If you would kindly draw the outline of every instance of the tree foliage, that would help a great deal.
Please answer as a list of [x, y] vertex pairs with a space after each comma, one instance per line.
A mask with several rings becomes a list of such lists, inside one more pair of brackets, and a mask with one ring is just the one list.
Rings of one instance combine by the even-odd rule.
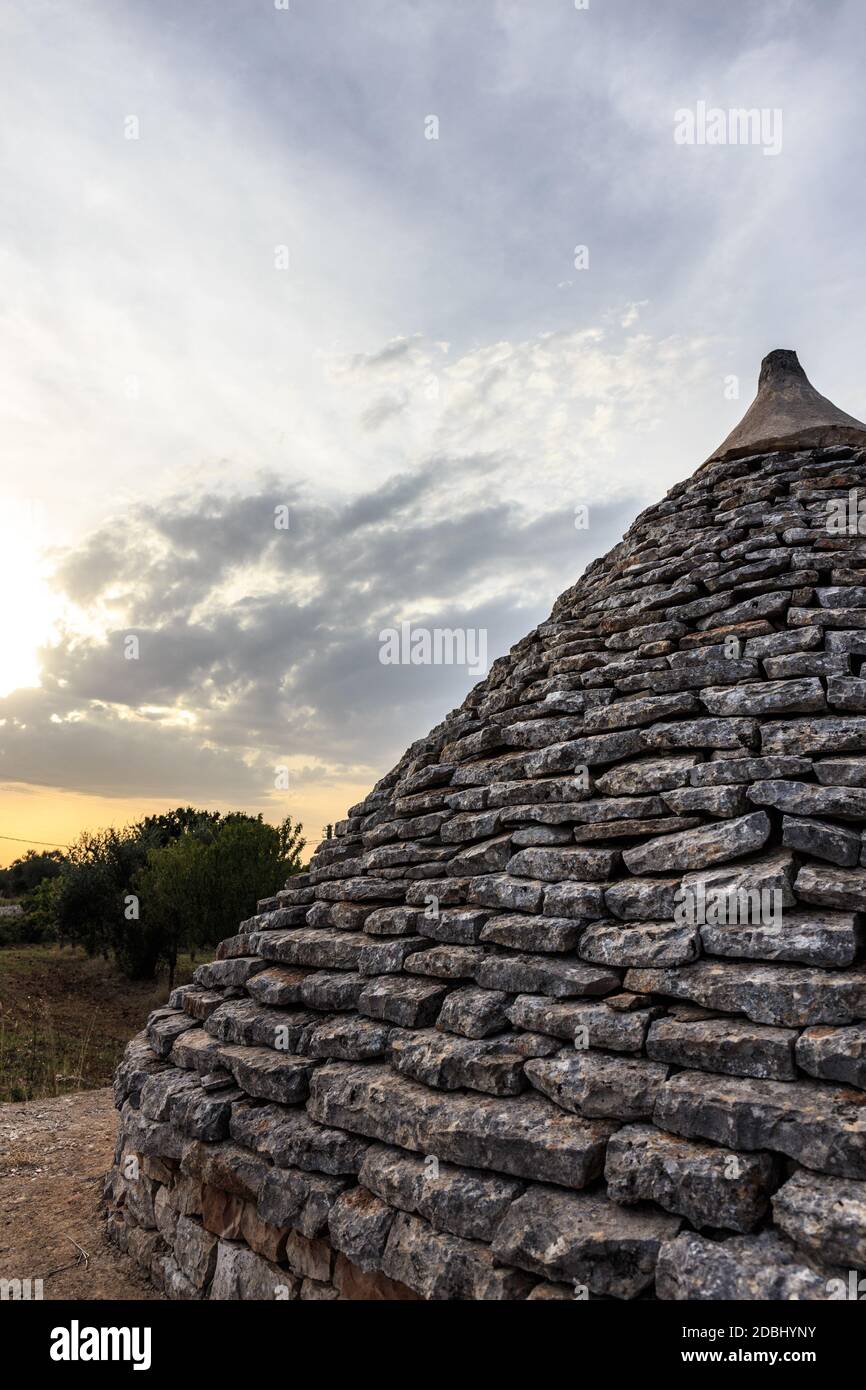
[[65, 857], [59, 849], [41, 850], [30, 849], [23, 855], [17, 858], [5, 869], [0, 870], [0, 893], [11, 898], [20, 898], [32, 892], [43, 880], [55, 877], [59, 874], [65, 861]]
[[82, 944], [90, 954], [112, 955], [129, 978], [150, 978], [166, 967], [172, 982], [179, 952], [204, 950], [235, 931], [240, 920], [253, 914], [257, 899], [272, 895], [291, 874], [301, 871], [302, 827], [288, 818], [276, 827], [244, 813], [224, 814], [183, 806], [125, 827], [84, 833], [71, 848], [58, 876], [42, 886], [33, 905], [40, 922], [54, 922], [60, 941]]

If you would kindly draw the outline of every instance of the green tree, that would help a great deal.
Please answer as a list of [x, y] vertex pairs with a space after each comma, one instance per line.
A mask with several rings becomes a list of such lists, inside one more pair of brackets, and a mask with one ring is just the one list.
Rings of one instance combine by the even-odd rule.
[[158, 961], [167, 967], [170, 984], [174, 982], [178, 953], [213, 946], [223, 938], [235, 933], [239, 922], [254, 914], [258, 898], [272, 896], [291, 874], [300, 871], [300, 857], [306, 842], [301, 838], [302, 827], [289, 818], [276, 827], [242, 813], [234, 813], [208, 826], [192, 824], [179, 838], [149, 852], [147, 863], [136, 879], [135, 888], [141, 907], [141, 930], [158, 951]]
[[181, 807], [128, 826], [84, 833], [72, 847], [56, 878], [46, 885], [34, 907], [43, 925], [53, 916], [60, 941], [82, 944], [90, 954], [112, 955], [129, 978], [152, 978], [160, 967], [166, 967], [173, 984], [179, 951], [208, 947], [236, 930], [238, 921], [254, 912], [257, 899], [272, 895], [291, 874], [301, 871], [302, 827], [289, 818], [276, 827], [241, 812], [226, 814]]
[[59, 849], [44, 851], [30, 849], [23, 855], [17, 858], [4, 870], [0, 870], [0, 891], [11, 897], [21, 898], [30, 893], [45, 879], [53, 878], [59, 875], [65, 862], [65, 857]]

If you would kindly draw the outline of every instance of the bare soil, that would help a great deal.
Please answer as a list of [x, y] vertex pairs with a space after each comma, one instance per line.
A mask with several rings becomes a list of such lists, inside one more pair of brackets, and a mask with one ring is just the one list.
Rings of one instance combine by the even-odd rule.
[[42, 1279], [45, 1300], [153, 1300], [161, 1297], [147, 1282], [135, 1263], [108, 1242], [100, 1210], [102, 1180], [113, 1159], [117, 1119], [110, 1088], [24, 1103], [0, 1104], [0, 1279]]

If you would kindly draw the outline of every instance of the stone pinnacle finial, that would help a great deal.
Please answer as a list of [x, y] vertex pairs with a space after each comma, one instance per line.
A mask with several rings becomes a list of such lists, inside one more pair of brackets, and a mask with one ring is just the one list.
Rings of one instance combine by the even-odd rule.
[[808, 379], [794, 351], [778, 349], [769, 353], [762, 361], [757, 395], [742, 420], [707, 461], [735, 458], [779, 449], [846, 444], [866, 444], [866, 425], [841, 410], [814, 388]]

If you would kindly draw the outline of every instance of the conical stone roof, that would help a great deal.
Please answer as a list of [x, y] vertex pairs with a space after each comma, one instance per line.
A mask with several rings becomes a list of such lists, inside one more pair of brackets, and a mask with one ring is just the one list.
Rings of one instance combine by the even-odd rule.
[[847, 444], [866, 445], [866, 425], [838, 408], [813, 387], [793, 351], [779, 349], [770, 353], [762, 362], [756, 398], [739, 424], [711, 457], [718, 460], [773, 450]]
[[[132, 1041], [115, 1080], [121, 1128], [109, 1188], [111, 1233], [172, 1297], [508, 1299], [595, 1297], [826, 1299], [866, 1264], [866, 967], [864, 963], [866, 756], [866, 549], [856, 504], [866, 493], [866, 430], [814, 394], [787, 353], [769, 356], [757, 401], [715, 458], [639, 517], [624, 539], [556, 602], [552, 616], [511, 650], [443, 723], [411, 747], [285, 890], [263, 904]], [[828, 446], [822, 431], [857, 428], [862, 436]]]

